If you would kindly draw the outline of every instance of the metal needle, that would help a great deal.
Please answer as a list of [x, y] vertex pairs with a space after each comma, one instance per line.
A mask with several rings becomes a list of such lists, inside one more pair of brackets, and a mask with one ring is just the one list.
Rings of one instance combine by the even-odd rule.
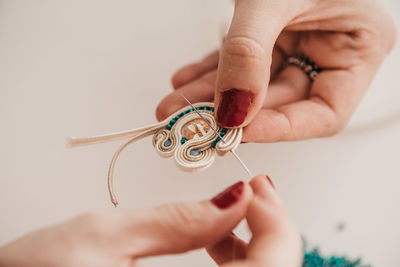
[[[204, 118], [204, 117], [193, 105], [182, 93], [181, 96], [192, 108], [200, 117], [200, 118], [204, 120], [208, 125], [215, 133], [221, 140], [224, 144], [226, 144], [225, 140], [223, 138], [209, 122], [208, 120]], [[252, 172], [249, 169], [245, 164], [240, 158], [234, 150], [230, 150], [230, 151], [235, 157], [239, 162], [248, 174], [251, 179], [253, 176]]]

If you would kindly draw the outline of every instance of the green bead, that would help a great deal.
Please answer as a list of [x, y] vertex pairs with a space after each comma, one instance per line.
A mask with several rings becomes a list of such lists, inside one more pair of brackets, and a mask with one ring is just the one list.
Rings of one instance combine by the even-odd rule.
[[220, 135], [220, 136], [224, 136], [225, 134], [225, 132], [221, 132]]
[[200, 107], [196, 107], [196, 110], [200, 110]]
[[187, 113], [185, 112], [183, 112], [182, 111], [181, 116], [183, 116]]
[[167, 130], [171, 130], [172, 126], [171, 124], [168, 124], [166, 127]]
[[189, 112], [193, 112], [193, 109], [190, 109]]
[[219, 137], [218, 137], [216, 138], [216, 142], [218, 142], [222, 139]]
[[181, 144], [184, 144], [186, 142], [186, 138], [182, 137], [184, 138], [181, 138]]
[[175, 117], [175, 120], [177, 120], [181, 117], [179, 115]]
[[213, 141], [211, 145], [213, 149], [214, 148], [215, 148], [217, 143], [214, 141]]
[[210, 109], [211, 112], [214, 112], [214, 108], [212, 106]]
[[173, 119], [170, 121], [170, 124], [174, 124], [176, 121], [177, 120]]

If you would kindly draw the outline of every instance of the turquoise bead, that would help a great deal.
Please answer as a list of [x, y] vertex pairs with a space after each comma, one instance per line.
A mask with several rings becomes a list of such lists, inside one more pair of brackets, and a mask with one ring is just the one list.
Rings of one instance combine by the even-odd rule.
[[200, 110], [200, 107], [196, 107], [196, 110]]
[[218, 137], [216, 138], [216, 142], [218, 142], [222, 139], [219, 137]]
[[214, 141], [213, 141], [211, 145], [213, 149], [214, 148], [215, 148], [217, 143]]
[[174, 124], [176, 121], [177, 120], [173, 119], [170, 121], [170, 124]]
[[186, 142], [186, 138], [182, 137], [184, 138], [181, 138], [181, 144], [184, 144]]
[[171, 130], [172, 126], [171, 124], [168, 124], [166, 127], [167, 130]]
[[190, 150], [189, 154], [192, 156], [196, 156], [200, 155], [200, 152], [197, 150], [194, 149]]
[[167, 147], [171, 146], [172, 142], [170, 139], [168, 139], [164, 142], [164, 146]]
[[225, 134], [225, 132], [221, 132], [220, 135], [220, 136], [224, 136]]

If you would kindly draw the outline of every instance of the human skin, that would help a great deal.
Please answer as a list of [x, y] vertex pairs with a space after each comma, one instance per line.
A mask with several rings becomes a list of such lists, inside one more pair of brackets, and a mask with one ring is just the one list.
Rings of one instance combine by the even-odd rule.
[[[344, 129], [359, 103], [385, 57], [395, 44], [396, 30], [391, 17], [378, 0], [236, 0], [233, 20], [220, 50], [212, 53], [200, 61], [181, 68], [172, 78], [172, 84], [175, 90], [161, 101], [156, 111], [156, 116], [160, 120], [187, 104], [179, 95], [184, 94], [191, 102], [214, 101], [216, 108], [216, 119], [222, 127], [244, 127], [243, 142], [270, 142], [300, 140], [310, 138], [331, 136]], [[297, 66], [285, 67], [287, 57], [305, 55], [323, 69], [313, 83]]]
[[[0, 266], [14, 267], [27, 266], [53, 267], [76, 266], [84, 267], [139, 266], [140, 258], [158, 255], [181, 253], [194, 249], [205, 248], [219, 266], [230, 267], [254, 267], [258, 266], [285, 267], [296, 267], [302, 264], [302, 245], [299, 233], [287, 215], [269, 179], [263, 175], [258, 175], [248, 184], [241, 182], [237, 183], [210, 200], [191, 203], [173, 203], [147, 210], [133, 211], [95, 212], [82, 215], [65, 222], [36, 231], [0, 248]], [[231, 232], [238, 223], [245, 218], [253, 235], [249, 245], [242, 241]]]

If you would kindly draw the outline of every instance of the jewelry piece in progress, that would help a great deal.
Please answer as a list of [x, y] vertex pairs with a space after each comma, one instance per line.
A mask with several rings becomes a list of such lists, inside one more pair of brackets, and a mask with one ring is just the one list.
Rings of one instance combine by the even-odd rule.
[[[214, 103], [202, 102], [180, 109], [168, 118], [159, 123], [136, 129], [104, 135], [84, 138], [69, 137], [66, 144], [70, 147], [100, 143], [129, 138], [129, 140], [116, 151], [110, 163], [108, 174], [108, 186], [111, 202], [116, 206], [118, 205], [113, 188], [113, 174], [115, 164], [121, 152], [130, 144], [150, 135], [153, 135], [152, 143], [158, 154], [162, 157], [168, 158], [173, 157], [176, 164], [180, 169], [190, 172], [204, 169], [210, 166], [215, 159], [216, 154], [222, 156], [231, 151], [234, 151], [240, 143], [242, 138], [242, 128], [233, 129], [223, 128], [217, 125], [214, 116]], [[220, 141], [223, 136], [223, 142]]]
[[314, 81], [318, 75], [322, 70], [322, 69], [318, 67], [315, 63], [305, 56], [300, 56], [296, 57], [289, 57], [287, 61], [287, 65], [290, 66], [296, 66], [300, 68], [304, 71], [311, 81]]
[[[194, 110], [199, 116], [215, 133], [220, 139], [223, 143], [226, 143], [224, 139], [218, 131], [207, 121], [193, 105], [182, 93], [181, 96]], [[254, 176], [253, 175], [252, 173], [246, 165], [240, 158], [234, 150], [230, 150], [230, 151], [235, 157], [247, 173], [249, 175], [250, 179]]]

